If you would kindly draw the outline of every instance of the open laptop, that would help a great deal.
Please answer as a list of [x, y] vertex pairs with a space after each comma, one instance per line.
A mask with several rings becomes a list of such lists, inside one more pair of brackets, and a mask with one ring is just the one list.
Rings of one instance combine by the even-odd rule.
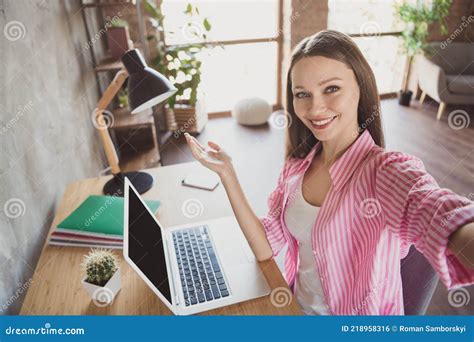
[[164, 228], [142, 200], [130, 181], [126, 177], [125, 182], [124, 226], [124, 258], [169, 309], [176, 315], [189, 315], [248, 300], [269, 294], [270, 289], [256, 259], [235, 218], [227, 217], [184, 225]]

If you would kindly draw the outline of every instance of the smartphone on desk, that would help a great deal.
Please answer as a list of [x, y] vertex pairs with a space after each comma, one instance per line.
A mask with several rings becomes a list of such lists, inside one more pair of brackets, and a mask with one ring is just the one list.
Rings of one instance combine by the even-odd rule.
[[188, 174], [182, 181], [182, 185], [205, 190], [212, 191], [220, 184], [219, 179], [215, 176], [211, 174]]

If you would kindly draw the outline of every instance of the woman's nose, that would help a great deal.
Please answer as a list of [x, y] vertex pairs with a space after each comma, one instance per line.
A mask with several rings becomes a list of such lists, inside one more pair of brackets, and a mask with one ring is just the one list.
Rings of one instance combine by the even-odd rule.
[[313, 99], [311, 110], [311, 112], [313, 115], [317, 115], [326, 113], [328, 109], [325, 103], [317, 99]]

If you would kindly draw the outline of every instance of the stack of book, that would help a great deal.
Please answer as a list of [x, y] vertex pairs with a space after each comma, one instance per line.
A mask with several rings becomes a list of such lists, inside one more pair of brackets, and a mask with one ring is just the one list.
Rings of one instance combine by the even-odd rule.
[[[87, 247], [118, 248], [123, 248], [124, 201], [124, 197], [108, 196], [96, 196], [94, 195], [89, 197], [65, 219], [59, 223], [50, 236], [48, 241], [50, 245]], [[147, 200], [145, 202], [152, 212], [156, 213], [160, 205], [160, 201], [153, 201]]]
[[190, 106], [186, 104], [176, 104], [173, 110], [174, 112], [174, 116], [177, 126], [177, 130], [185, 132], [194, 133], [200, 133], [203, 129], [208, 121], [208, 114], [205, 108], [204, 101], [198, 100], [195, 107]]

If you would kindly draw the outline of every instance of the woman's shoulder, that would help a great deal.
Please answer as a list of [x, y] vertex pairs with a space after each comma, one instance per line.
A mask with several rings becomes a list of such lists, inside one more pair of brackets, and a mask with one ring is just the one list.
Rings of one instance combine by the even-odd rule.
[[370, 150], [366, 159], [366, 165], [371, 169], [376, 171], [380, 173], [391, 172], [402, 172], [405, 170], [416, 169], [425, 171], [425, 167], [421, 159], [416, 156], [404, 152], [391, 150], [386, 149], [376, 145]]

